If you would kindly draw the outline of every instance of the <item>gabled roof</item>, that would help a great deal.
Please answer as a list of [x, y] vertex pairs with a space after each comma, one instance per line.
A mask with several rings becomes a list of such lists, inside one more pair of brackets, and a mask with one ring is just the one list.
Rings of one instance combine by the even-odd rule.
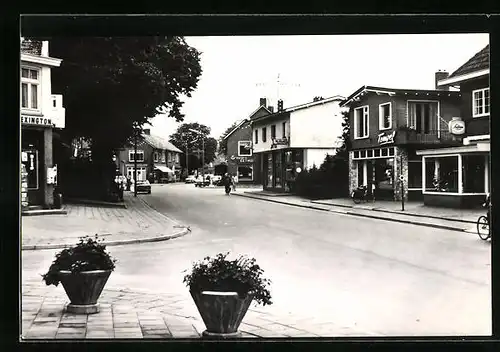
[[451, 78], [467, 74], [476, 71], [484, 70], [489, 68], [490, 53], [489, 48], [489, 43], [487, 46], [478, 52], [471, 58], [450, 75], [448, 78]]
[[348, 105], [354, 100], [363, 95], [367, 93], [386, 94], [390, 95], [390, 96], [398, 94], [423, 95], [442, 95], [455, 96], [459, 97], [461, 95], [460, 92], [440, 90], [430, 90], [408, 89], [397, 89], [380, 87], [370, 86], [365, 85], [359, 88], [340, 104], [341, 107]]
[[247, 122], [251, 120], [252, 118], [259, 110], [264, 109], [269, 113], [267, 114], [271, 114], [271, 112], [266, 106], [262, 105], [259, 107], [246, 118], [242, 120], [237, 124], [235, 128], [226, 134], [227, 135], [223, 138], [224, 140], [226, 139], [232, 134], [236, 131], [243, 125]]
[[21, 53], [33, 55], [41, 56], [42, 45], [42, 41], [30, 40], [26, 39], [22, 39], [21, 42]]
[[161, 137], [153, 135], [146, 134], [142, 134], [144, 141], [156, 149], [166, 150], [181, 153], [183, 152], [180, 150], [171, 143], [165, 139]]

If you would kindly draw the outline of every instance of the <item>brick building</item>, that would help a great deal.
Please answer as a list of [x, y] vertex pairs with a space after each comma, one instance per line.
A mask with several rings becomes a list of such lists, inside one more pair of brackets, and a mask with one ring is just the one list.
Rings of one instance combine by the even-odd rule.
[[[424, 181], [425, 187], [423, 191], [425, 204], [455, 207], [471, 207], [480, 206], [484, 201], [486, 194], [491, 192], [490, 171], [491, 160], [490, 151], [490, 103], [489, 80], [489, 45], [478, 52], [448, 77], [444, 77], [437, 83], [441, 87], [459, 87], [461, 93], [460, 110], [456, 120], [449, 125], [450, 131], [457, 135], [462, 141], [461, 145], [451, 148], [440, 148], [420, 151], [416, 153], [422, 157], [422, 165], [427, 176]], [[433, 185], [428, 181], [433, 178], [440, 185]]]
[[[448, 131], [448, 124], [451, 119], [459, 114], [460, 92], [438, 88], [431, 90], [396, 89], [368, 86], [363, 86], [348, 97], [340, 106], [349, 107], [351, 134], [351, 149], [349, 153], [350, 193], [359, 186], [364, 185], [370, 187], [375, 186], [376, 197], [380, 199], [401, 200], [402, 189], [403, 185], [405, 199], [422, 199], [422, 191], [423, 173], [421, 157], [417, 155], [416, 151], [439, 145], [441, 147], [458, 145], [462, 142]], [[436, 82], [447, 73], [438, 71], [435, 75]]]

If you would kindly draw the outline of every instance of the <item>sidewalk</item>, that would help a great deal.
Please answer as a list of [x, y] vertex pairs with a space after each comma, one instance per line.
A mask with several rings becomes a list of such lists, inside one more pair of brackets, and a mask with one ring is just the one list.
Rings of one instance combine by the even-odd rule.
[[484, 210], [479, 209], [475, 210], [451, 209], [425, 206], [419, 202], [409, 202], [405, 203], [405, 211], [401, 211], [401, 202], [377, 201], [374, 203], [368, 203], [354, 204], [351, 199], [315, 200], [311, 200], [292, 195], [285, 196], [281, 194], [278, 195], [260, 190], [258, 191], [248, 191], [241, 193], [235, 193], [235, 195], [289, 205], [324, 211], [391, 221], [451, 230], [456, 231], [460, 231], [477, 234], [476, 223], [477, 219], [480, 215], [484, 215]]
[[[114, 338], [118, 339], [139, 338], [200, 338], [205, 326], [187, 289], [184, 294], [167, 294], [136, 290], [125, 290], [106, 286], [99, 300], [100, 312], [96, 314], [73, 314], [64, 312], [64, 307], [69, 302], [62, 286], [46, 286], [40, 278], [23, 279], [22, 292], [22, 331], [21, 336], [22, 340], [41, 339], [84, 339]], [[242, 333], [242, 338], [282, 337], [355, 336], [366, 336], [367, 332], [360, 332], [351, 327], [345, 327], [311, 317], [301, 317], [288, 314], [270, 314], [265, 307], [256, 307], [252, 304], [239, 329]]]
[[124, 201], [128, 208], [118, 208], [102, 207], [95, 205], [73, 204], [64, 204], [67, 215], [22, 216], [22, 249], [25, 250], [62, 248], [68, 245], [76, 244], [82, 236], [93, 236], [97, 234], [109, 245], [126, 244], [166, 240], [184, 235], [189, 232], [189, 228], [178, 223], [148, 206], [139, 195], [136, 199], [131, 192], [125, 192]]

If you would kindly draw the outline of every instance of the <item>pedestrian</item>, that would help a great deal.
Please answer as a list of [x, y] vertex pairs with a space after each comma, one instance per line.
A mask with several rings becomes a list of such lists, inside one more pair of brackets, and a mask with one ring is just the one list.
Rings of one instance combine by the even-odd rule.
[[229, 195], [231, 190], [232, 181], [232, 177], [227, 173], [226, 172], [223, 178], [223, 182], [225, 189], [226, 196], [227, 195]]
[[232, 177], [232, 182], [233, 192], [237, 191], [236, 190], [236, 184], [238, 181], [236, 172]]

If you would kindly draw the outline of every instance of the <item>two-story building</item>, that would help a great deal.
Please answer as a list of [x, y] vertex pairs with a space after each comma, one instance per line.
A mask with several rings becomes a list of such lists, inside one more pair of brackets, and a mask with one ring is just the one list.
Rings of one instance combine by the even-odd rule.
[[28, 40], [21, 38], [21, 65], [20, 80], [21, 100], [20, 104], [21, 136], [21, 173], [22, 177], [21, 190], [21, 202], [23, 208], [32, 207], [52, 208], [54, 204], [53, 192], [57, 182], [57, 167], [53, 162], [53, 130], [65, 128], [65, 110], [62, 105], [62, 95], [51, 94], [51, 68], [61, 66], [62, 59], [49, 57], [49, 42]]
[[117, 170], [119, 174], [124, 175], [133, 180], [134, 168], [135, 160], [137, 160], [137, 180], [140, 181], [148, 180], [155, 183], [166, 182], [174, 182], [180, 179], [181, 166], [180, 165], [180, 155], [182, 152], [176, 147], [164, 138], [151, 134], [149, 129], [144, 129], [141, 138], [137, 145], [137, 154], [135, 154], [135, 149], [133, 144], [128, 145], [119, 151], [116, 158]]
[[342, 117], [339, 105], [345, 98], [340, 96], [334, 96], [329, 98], [315, 101], [284, 109], [282, 100], [278, 101], [277, 111], [263, 116], [251, 119], [253, 139], [253, 152], [255, 156], [254, 168], [262, 182], [264, 190], [269, 190], [279, 192], [289, 192], [293, 191], [297, 170], [309, 169], [315, 165], [319, 168], [327, 154], [334, 155], [339, 144], [339, 138], [342, 134]]
[[[362, 185], [370, 187], [374, 186], [377, 199], [401, 200], [402, 189], [406, 199], [422, 199], [422, 184], [426, 170], [422, 165], [422, 160], [416, 151], [438, 145], [441, 147], [457, 145], [461, 142], [448, 131], [448, 122], [459, 113], [460, 92], [441, 89], [430, 90], [396, 89], [368, 86], [363, 86], [348, 97], [340, 106], [349, 107], [351, 149], [349, 153], [350, 192]], [[436, 72], [435, 81], [448, 74], [445, 72]]]
[[256, 183], [260, 181], [257, 177], [254, 177], [254, 160], [252, 142], [252, 129], [251, 120], [267, 115], [272, 113], [273, 108], [267, 106], [267, 98], [260, 98], [260, 105], [249, 117], [244, 119], [239, 123], [224, 138], [227, 144], [227, 151], [226, 155], [227, 165], [227, 172], [232, 175], [238, 175], [238, 183]]
[[[456, 118], [450, 125], [450, 131], [459, 137], [463, 143], [459, 147], [422, 150], [416, 153], [422, 157], [422, 163], [424, 179], [424, 187], [423, 191], [425, 204], [455, 207], [472, 207], [479, 206], [484, 202], [486, 194], [490, 192], [490, 164], [490, 103], [489, 80], [489, 45], [477, 53], [449, 76], [439, 80], [438, 85], [442, 87], [459, 87], [461, 92], [460, 111]], [[429, 179], [435, 179], [435, 185], [430, 184]]]

